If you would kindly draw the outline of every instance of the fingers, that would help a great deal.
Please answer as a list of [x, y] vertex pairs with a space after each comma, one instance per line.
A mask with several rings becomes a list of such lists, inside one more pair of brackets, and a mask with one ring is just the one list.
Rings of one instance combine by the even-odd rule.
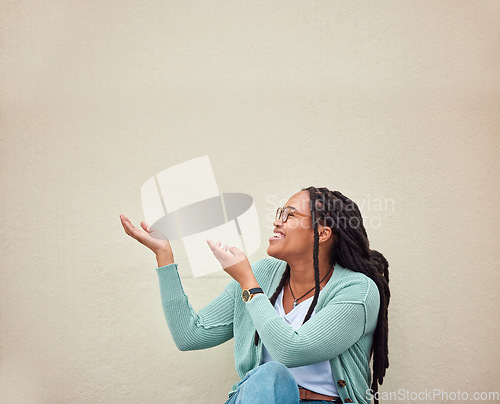
[[120, 215], [121, 222], [124, 229], [127, 234], [131, 235], [130, 233], [134, 226], [132, 224], [128, 218], [123, 215]]
[[222, 249], [221, 248], [221, 241], [215, 242], [207, 237], [206, 241], [209, 246], [213, 251]]
[[242, 253], [242, 251], [236, 247], [230, 247], [228, 248], [229, 252], [230, 252], [234, 255], [238, 255], [238, 254]]
[[119, 215], [124, 229], [126, 233], [127, 234], [133, 238], [139, 241], [138, 237], [140, 232], [139, 229], [135, 228], [129, 219], [123, 215]]
[[215, 243], [210, 239], [206, 239], [206, 241], [212, 251], [214, 255], [219, 254], [220, 254], [221, 250], [220, 245], [221, 244], [220, 241], [216, 243]]
[[216, 247], [222, 250], [227, 252], [228, 246], [226, 245], [222, 245], [222, 243], [223, 242], [219, 241], [216, 243]]
[[239, 252], [240, 251], [238, 248], [234, 247], [230, 247], [227, 245], [222, 245], [222, 244], [221, 240], [215, 243], [210, 239], [206, 239], [207, 243], [211, 249], [214, 254], [220, 254], [221, 252], [232, 255], [236, 255], [235, 252]]

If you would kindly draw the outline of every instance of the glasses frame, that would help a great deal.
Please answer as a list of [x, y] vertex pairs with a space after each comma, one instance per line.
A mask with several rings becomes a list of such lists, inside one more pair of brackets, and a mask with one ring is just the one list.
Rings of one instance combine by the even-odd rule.
[[[290, 215], [290, 214], [304, 217], [305, 218], [310, 218], [313, 216], [303, 214], [299, 212], [297, 212], [295, 208], [286, 206], [284, 207], [278, 207], [276, 212], [275, 219], [276, 220], [281, 220], [282, 223], [286, 223]], [[285, 219], [283, 221], [285, 211], [287, 211], [288, 212]]]

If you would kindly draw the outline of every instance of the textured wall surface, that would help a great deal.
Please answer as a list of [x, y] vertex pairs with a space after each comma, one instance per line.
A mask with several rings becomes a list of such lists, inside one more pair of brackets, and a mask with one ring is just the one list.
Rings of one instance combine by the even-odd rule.
[[[251, 1], [17, 1], [1, 0], [0, 147], [0, 403], [222, 403], [236, 378], [230, 342], [207, 351], [179, 352], [173, 344], [161, 308], [154, 255], [123, 233], [118, 214], [127, 214], [136, 225], [142, 218], [140, 188], [145, 180], [167, 167], [205, 154], [210, 157], [220, 192], [242, 192], [254, 196], [264, 242], [250, 260], [264, 258], [276, 206], [302, 187], [313, 185], [337, 189], [357, 201], [363, 213], [372, 248], [381, 251], [390, 262], [392, 297], [390, 309], [390, 367], [381, 391], [500, 391], [499, 310], [499, 199], [500, 2], [496, 1]], [[221, 291], [230, 278], [222, 273], [195, 280], [182, 265], [187, 260], [181, 244], [172, 243], [191, 304], [198, 310]]]

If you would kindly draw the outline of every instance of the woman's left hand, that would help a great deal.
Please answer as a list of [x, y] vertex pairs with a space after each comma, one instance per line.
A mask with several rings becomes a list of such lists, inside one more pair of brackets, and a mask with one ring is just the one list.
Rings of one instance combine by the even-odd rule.
[[209, 239], [206, 239], [207, 243], [211, 249], [215, 257], [223, 267], [223, 270], [239, 283], [243, 290], [259, 286], [253, 272], [250, 264], [244, 252], [235, 247], [229, 247], [226, 245], [222, 246], [220, 241], [216, 243]]

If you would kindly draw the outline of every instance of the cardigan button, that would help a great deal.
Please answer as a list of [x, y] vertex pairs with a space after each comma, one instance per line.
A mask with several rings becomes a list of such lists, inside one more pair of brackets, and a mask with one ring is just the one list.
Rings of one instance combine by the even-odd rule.
[[353, 401], [349, 398], [347, 398], [343, 401], [346, 403], [352, 403]]
[[338, 382], [337, 383], [339, 387], [345, 387], [346, 383], [344, 380], [338, 380]]

